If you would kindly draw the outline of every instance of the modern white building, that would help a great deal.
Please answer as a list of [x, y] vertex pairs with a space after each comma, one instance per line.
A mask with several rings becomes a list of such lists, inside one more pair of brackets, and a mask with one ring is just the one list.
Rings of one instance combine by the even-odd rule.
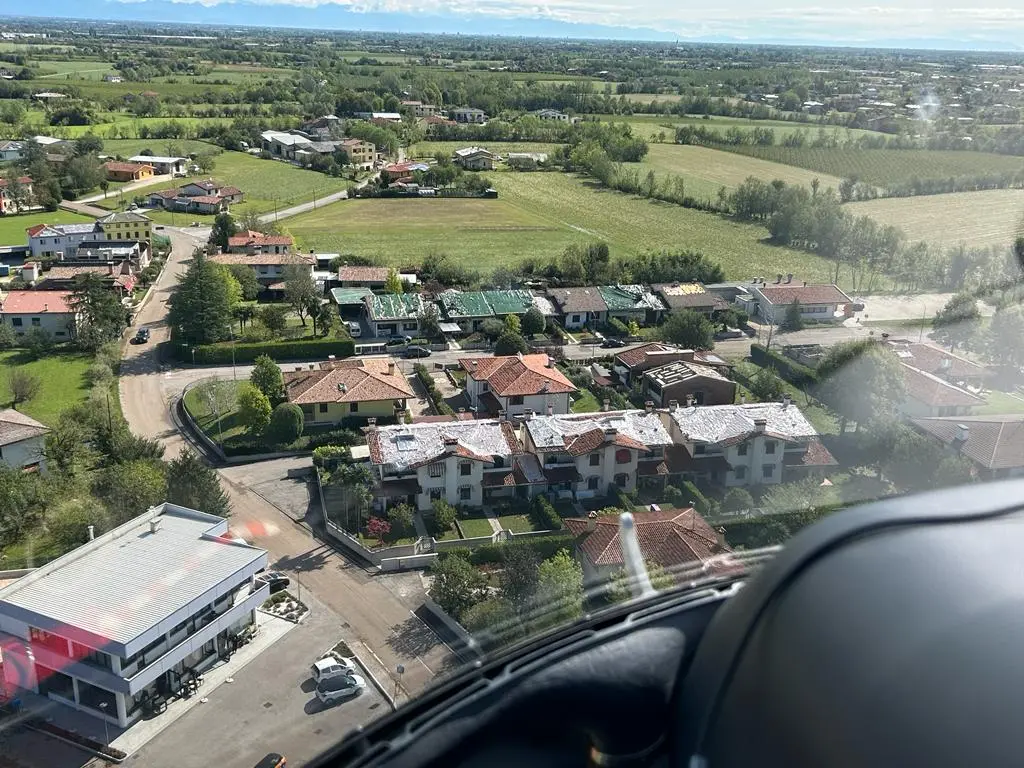
[[53, 225], [39, 224], [27, 229], [29, 250], [34, 259], [47, 258], [58, 260], [70, 260], [75, 258], [77, 249], [81, 243], [103, 237], [101, 230], [95, 222]]
[[254, 590], [253, 576], [267, 565], [267, 552], [227, 536], [227, 520], [166, 502], [0, 589], [0, 647], [3, 657], [3, 684], [9, 689], [25, 689], [125, 728], [143, 716], [143, 700], [150, 696], [172, 696], [189, 679], [234, 651], [238, 637], [255, 623], [255, 611], [270, 595], [266, 584]]
[[171, 174], [186, 172], [185, 171], [188, 158], [180, 157], [141, 155], [128, 158], [128, 162], [146, 164], [152, 166], [158, 175]]
[[28, 416], [13, 409], [2, 409], [0, 413], [0, 461], [13, 468], [25, 471], [45, 471], [45, 460], [44, 451], [45, 437], [50, 432], [46, 426]]

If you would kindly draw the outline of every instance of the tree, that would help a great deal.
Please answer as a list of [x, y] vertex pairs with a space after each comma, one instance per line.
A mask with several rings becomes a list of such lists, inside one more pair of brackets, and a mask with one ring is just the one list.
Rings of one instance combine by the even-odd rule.
[[64, 163], [61, 184], [63, 193], [67, 199], [73, 199], [88, 191], [98, 187], [101, 181], [105, 178], [103, 170], [95, 156], [77, 156]]
[[786, 390], [784, 382], [771, 368], [760, 368], [750, 381], [750, 391], [753, 396], [763, 402], [779, 400]]
[[489, 650], [524, 637], [525, 630], [516, 613], [503, 599], [484, 599], [463, 612], [460, 622], [484, 648]]
[[285, 392], [283, 376], [281, 369], [268, 355], [258, 355], [254, 361], [254, 366], [249, 379], [250, 383], [266, 396], [272, 404], [277, 404], [285, 398]]
[[539, 582], [539, 559], [534, 549], [524, 544], [512, 543], [503, 547], [503, 569], [499, 578], [503, 599], [517, 611], [523, 611], [535, 597]]
[[85, 496], [78, 496], [61, 500], [47, 510], [45, 524], [49, 538], [61, 552], [67, 552], [89, 541], [89, 527], [93, 526], [93, 533], [98, 536], [108, 529], [110, 517], [107, 511], [98, 500]]
[[7, 324], [0, 324], [0, 350], [4, 350], [12, 348], [16, 344], [17, 340], [16, 334], [11, 326]]
[[537, 604], [545, 610], [540, 622], [543, 626], [562, 625], [578, 619], [583, 614], [583, 574], [580, 565], [575, 561], [567, 550], [561, 550], [551, 558], [542, 562], [539, 566], [539, 576], [537, 594]]
[[403, 285], [398, 273], [393, 267], [388, 272], [387, 277], [385, 281], [384, 288], [385, 293], [390, 294], [403, 294]]
[[387, 511], [387, 519], [391, 526], [392, 530], [396, 531], [400, 536], [408, 536], [415, 532], [414, 517], [414, 510], [409, 504], [403, 503], [391, 506]]
[[505, 329], [504, 323], [496, 318], [487, 318], [480, 324], [480, 332], [488, 339], [493, 341], [502, 335]]
[[522, 328], [522, 333], [527, 336], [543, 333], [546, 327], [546, 320], [543, 314], [538, 308], [534, 306], [529, 309], [523, 317], [521, 322]]
[[75, 476], [79, 471], [88, 467], [93, 457], [93, 452], [89, 444], [92, 435], [90, 430], [84, 425], [69, 411], [65, 411], [54, 426], [46, 436], [44, 446], [44, 455], [51, 470], [69, 478]]
[[271, 411], [270, 401], [261, 391], [251, 384], [245, 384], [240, 389], [237, 402], [239, 419], [252, 435], [261, 434], [270, 421]]
[[238, 228], [232, 215], [226, 212], [217, 215], [214, 220], [209, 239], [209, 243], [226, 251], [229, 245], [229, 238], [238, 232]]
[[979, 331], [981, 317], [976, 299], [968, 294], [960, 293], [951, 297], [940, 311], [936, 313], [932, 323], [934, 337], [954, 349], [960, 346], [969, 347]]
[[722, 510], [725, 512], [736, 512], [751, 509], [755, 506], [754, 501], [750, 493], [744, 488], [735, 487], [729, 490], [725, 495], [722, 502]]
[[40, 377], [22, 368], [12, 368], [9, 374], [8, 383], [12, 398], [11, 406], [16, 409], [19, 404], [32, 400], [37, 395], [41, 388], [42, 382]]
[[390, 533], [391, 529], [390, 523], [383, 519], [371, 515], [367, 523], [367, 533], [371, 536], [377, 539], [379, 547], [384, 545], [384, 537]]
[[457, 620], [461, 619], [464, 613], [481, 599], [485, 584], [483, 575], [464, 558], [456, 555], [450, 555], [437, 559], [432, 567], [433, 580], [429, 595], [444, 611]]
[[506, 332], [509, 332], [521, 336], [522, 334], [522, 330], [520, 318], [514, 314], [509, 314], [504, 317], [504, 324]]
[[[633, 598], [633, 583], [625, 569], [619, 569], [612, 577], [608, 587], [607, 595], [609, 600], [614, 603], [625, 602]], [[653, 588], [659, 591], [669, 589], [675, 585], [675, 578], [657, 562], [647, 561], [646, 565], [648, 577]]]
[[53, 338], [48, 331], [40, 327], [32, 327], [22, 338], [22, 344], [32, 358], [37, 359], [41, 358], [51, 353], [54, 346], [54, 342]]
[[244, 264], [232, 264], [227, 266], [228, 271], [237, 282], [241, 290], [241, 298], [247, 301], [254, 301], [258, 296], [262, 288], [257, 278], [256, 273], [252, 268]]
[[93, 273], [77, 275], [68, 304], [79, 315], [76, 323], [76, 340], [79, 346], [88, 351], [94, 351], [108, 342], [118, 339], [127, 325], [125, 312], [116, 294], [105, 284], [100, 275]]
[[453, 506], [443, 499], [438, 499], [433, 502], [432, 507], [434, 524], [438, 531], [445, 532], [451, 529], [455, 523], [457, 516], [457, 511]]
[[713, 348], [714, 327], [710, 321], [702, 315], [691, 310], [681, 310], [672, 313], [667, 321], [660, 328], [661, 339], [687, 349], [706, 350]]
[[736, 307], [730, 306], [729, 308], [716, 312], [714, 318], [716, 322], [720, 324], [723, 330], [727, 330], [731, 328], [742, 328], [748, 326], [749, 317], [746, 312]]
[[228, 281], [230, 273], [208, 259], [201, 249], [197, 249], [193, 255], [191, 263], [176, 287], [170, 299], [169, 322], [176, 332], [176, 337], [184, 343], [194, 345], [208, 344], [223, 340], [230, 336], [232, 320], [231, 286]]
[[496, 341], [494, 349], [494, 354], [498, 356], [503, 356], [516, 355], [517, 353], [526, 354], [529, 348], [524, 338], [518, 334], [506, 329]]
[[328, 483], [334, 489], [339, 502], [332, 507], [334, 522], [352, 533], [361, 529], [363, 513], [368, 511], [372, 502], [371, 488], [374, 483], [373, 475], [365, 464], [344, 463], [331, 472]]
[[780, 329], [784, 331], [798, 331], [803, 329], [804, 325], [802, 317], [801, 306], [798, 299], [793, 299], [793, 301], [787, 306], [783, 321], [780, 325]]
[[287, 308], [279, 304], [271, 304], [260, 308], [258, 315], [260, 321], [271, 331], [277, 333], [281, 332], [287, 326]]
[[198, 395], [206, 406], [209, 413], [214, 415], [218, 419], [230, 412], [236, 403], [237, 392], [233, 382], [225, 381], [216, 378], [199, 383], [195, 390]]
[[102, 191], [105, 199], [109, 189], [110, 183], [107, 179], [100, 180], [99, 186]]
[[287, 265], [284, 270], [285, 298], [287, 303], [298, 315], [303, 326], [305, 327], [307, 313], [312, 302], [321, 300], [321, 296], [318, 292], [311, 271], [307, 268], [297, 265]]
[[167, 467], [167, 501], [176, 504], [220, 517], [229, 517], [231, 510], [230, 500], [222, 488], [217, 473], [196, 454], [182, 447], [178, 456], [170, 461]]
[[93, 493], [101, 501], [110, 512], [113, 525], [118, 525], [146, 511], [149, 507], [154, 506], [165, 500], [167, 496], [167, 482], [163, 462], [148, 460], [136, 460], [109, 466], [100, 472], [93, 485]]
[[304, 426], [304, 418], [301, 408], [293, 403], [282, 402], [275, 407], [271, 415], [269, 424], [266, 430], [266, 435], [271, 442], [280, 445], [288, 445], [297, 440], [302, 434]]
[[817, 371], [820, 382], [818, 389], [819, 396], [842, 417], [841, 432], [845, 432], [846, 420], [853, 419], [859, 426], [873, 422], [890, 422], [896, 420], [905, 395], [903, 372], [899, 359], [872, 339], [839, 343], [830, 348], [818, 366]]
[[997, 311], [993, 317], [987, 334], [986, 345], [989, 358], [996, 364], [1017, 370], [1024, 364], [1024, 308], [1019, 305], [1013, 305]]

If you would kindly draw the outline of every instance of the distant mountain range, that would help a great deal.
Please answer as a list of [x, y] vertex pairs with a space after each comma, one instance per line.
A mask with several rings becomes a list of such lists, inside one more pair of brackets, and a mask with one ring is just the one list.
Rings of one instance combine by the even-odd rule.
[[[752, 29], [742, 37], [728, 36], [685, 37], [649, 27], [627, 27], [577, 23], [545, 18], [497, 18], [489, 15], [419, 14], [396, 12], [355, 12], [345, 6], [329, 3], [313, 7], [267, 2], [178, 3], [161, 0], [106, 0], [84, 3], [73, 0], [34, 0], [30, 8], [18, 8], [20, 16], [44, 17], [112, 21], [126, 21], [243, 26], [320, 30], [329, 29], [375, 32], [487, 35], [567, 39], [624, 40], [628, 41], [713, 43], [738, 45], [759, 44], [949, 50], [1022, 51], [1024, 44], [978, 35], [970, 39], [941, 37], [858, 39], [844, 38], [842, 30], [836, 30], [833, 37], [795, 37], [789, 33], [764, 28]], [[5, 17], [0, 14], [0, 26]]]

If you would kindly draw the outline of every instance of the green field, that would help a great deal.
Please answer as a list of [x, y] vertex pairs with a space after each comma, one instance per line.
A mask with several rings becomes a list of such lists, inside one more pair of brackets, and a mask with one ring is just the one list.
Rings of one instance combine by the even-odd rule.
[[85, 398], [88, 392], [85, 373], [93, 359], [87, 354], [70, 353], [53, 355], [37, 360], [26, 360], [22, 352], [16, 351], [0, 352], [0, 403], [4, 407], [10, 407], [10, 393], [8, 378], [10, 370], [16, 367], [34, 374], [41, 380], [41, 387], [38, 394], [30, 401], [19, 405], [20, 411], [48, 425], [56, 424], [60, 412]]
[[761, 227], [736, 223], [718, 216], [603, 189], [583, 179], [558, 173], [524, 173], [496, 172], [490, 175], [500, 199], [399, 199], [343, 201], [288, 220], [288, 230], [297, 238], [299, 248], [374, 256], [389, 264], [404, 265], [418, 262], [430, 252], [446, 253], [467, 266], [485, 271], [501, 265], [511, 265], [529, 257], [557, 256], [570, 244], [606, 240], [618, 256], [656, 249], [698, 249], [723, 266], [730, 277], [743, 280], [754, 272], [800, 274], [803, 280], [828, 279], [829, 265], [818, 257], [765, 244], [766, 231]]
[[1005, 172], [1024, 169], [1024, 159], [994, 154], [968, 151], [886, 150], [836, 148], [791, 148], [777, 146], [739, 146], [724, 148], [731, 152], [841, 177], [857, 176], [861, 181], [880, 186], [909, 181], [914, 178], [946, 178], [955, 176]]
[[904, 230], [910, 240], [926, 241], [934, 245], [954, 245], [963, 243], [969, 246], [1010, 245], [1017, 235], [1024, 233], [1024, 190], [1009, 189], [884, 199], [848, 204], [843, 207], [854, 215], [868, 215], [882, 223], [895, 225]]
[[223, 152], [220, 147], [203, 141], [188, 139], [151, 139], [104, 139], [104, 154], [121, 156], [126, 158], [140, 154], [147, 149], [156, 155], [167, 155], [169, 145], [173, 145], [184, 154], [200, 154], [214, 152]]
[[700, 126], [723, 133], [730, 128], [739, 128], [745, 130], [756, 128], [769, 128], [774, 131], [777, 142], [790, 133], [806, 131], [812, 141], [822, 129], [829, 135], [836, 137], [840, 142], [863, 135], [878, 135], [877, 133], [860, 129], [841, 128], [833, 126], [777, 120], [758, 120], [718, 116], [710, 116], [706, 118], [701, 116], [649, 115], [641, 114], [621, 117], [605, 115], [596, 116], [608, 122], [628, 123], [635, 135], [650, 139], [657, 137], [659, 133], [665, 132], [666, 141], [673, 142], [675, 127], [682, 125], [691, 125]]
[[684, 177], [687, 185], [687, 193], [702, 198], [713, 199], [720, 187], [734, 188], [751, 176], [767, 181], [780, 179], [790, 184], [802, 185], [809, 188], [813, 179], [818, 178], [822, 189], [830, 187], [837, 189], [840, 181], [838, 177], [819, 174], [804, 169], [694, 145], [652, 144], [641, 166], [655, 170], [664, 180], [666, 174]]
[[[205, 100], [221, 102], [226, 101], [237, 92], [238, 84], [227, 84], [215, 85], [194, 83], [190, 81], [168, 82], [151, 82], [145, 83], [133, 82], [110, 83], [97, 80], [75, 80], [74, 85], [85, 99], [103, 100], [120, 98], [128, 94], [136, 95], [146, 91], [152, 91], [163, 97], [174, 96], [196, 97], [211, 94], [214, 98]], [[34, 91], [43, 90], [56, 90], [62, 78], [46, 77], [23, 82]]]
[[104, 75], [116, 72], [110, 62], [91, 60], [54, 61], [50, 60], [39, 60], [30, 62], [42, 70], [57, 73], [43, 75], [39, 78], [54, 81], [75, 81], [80, 79], [102, 81]]
[[[119, 136], [139, 136], [141, 127], [145, 126], [152, 130], [173, 123], [192, 129], [207, 125], [228, 124], [232, 123], [232, 118], [168, 117], [139, 118], [128, 114], [122, 114], [108, 121], [88, 125], [63, 127], [59, 132], [59, 137], [75, 138], [91, 133], [102, 139], [113, 139]], [[42, 127], [44, 132], [52, 129]], [[150, 142], [167, 140], [151, 140]]]
[[32, 226], [43, 223], [55, 224], [85, 222], [92, 221], [90, 217], [62, 210], [51, 212], [36, 212], [18, 215], [0, 216], [0, 245], [15, 245], [27, 243], [26, 229]]
[[[510, 152], [541, 152], [551, 154], [561, 145], [551, 143], [529, 142], [481, 142], [477, 144], [496, 154], [506, 155]], [[431, 158], [437, 153], [451, 155], [456, 149], [471, 146], [474, 142], [442, 141], [421, 142], [411, 146], [406, 154], [410, 157], [418, 157]]]

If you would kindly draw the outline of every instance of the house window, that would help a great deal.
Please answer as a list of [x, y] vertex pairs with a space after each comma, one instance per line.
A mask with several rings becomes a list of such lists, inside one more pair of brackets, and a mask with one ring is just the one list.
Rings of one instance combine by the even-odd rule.
[[460, 462], [460, 476], [470, 476], [472, 473], [472, 466], [471, 462]]
[[56, 331], [54, 335], [56, 336], [54, 337], [62, 337], [66, 336], [66, 332], [62, 331]]
[[614, 483], [621, 488], [627, 487], [628, 483], [628, 475], [624, 473], [615, 474]]
[[318, 404], [319, 409], [319, 413], [324, 414], [328, 413], [328, 404], [326, 403], [322, 403]]
[[487, 381], [483, 381], [482, 383], [481, 381], [481, 388], [482, 392], [486, 393], [489, 392], [489, 384]]
[[775, 441], [766, 441], [765, 446], [765, 454], [774, 454], [776, 450], [776, 445]]
[[632, 462], [632, 456], [630, 450], [626, 449], [618, 449], [615, 454], [615, 458], [616, 464], [627, 464]]
[[469, 501], [472, 496], [472, 486], [459, 486], [459, 499], [462, 501]]
[[773, 478], [775, 469], [775, 465], [771, 464], [764, 464], [762, 467], [762, 474], [764, 479], [769, 479]]
[[743, 443], [738, 446], [737, 452], [739, 456], [747, 456], [748, 445], [745, 443]]
[[524, 401], [523, 396], [511, 396], [509, 399], [509, 405], [522, 405]]
[[16, 327], [21, 327], [23, 324], [23, 319], [19, 317], [14, 317], [16, 318], [12, 318], [12, 325]]
[[440, 462], [437, 462], [429, 465], [428, 470], [429, 477], [435, 478], [444, 477], [444, 464]]
[[349, 404], [349, 412], [352, 413], [357, 413], [359, 408], [359, 404], [357, 402], [353, 402]]
[[601, 457], [600, 453], [590, 453], [589, 462], [589, 466], [599, 466]]
[[706, 453], [706, 446], [703, 444], [696, 444], [694, 447], [694, 455], [701, 455]]
[[579, 323], [581, 320], [581, 316], [578, 314], [573, 314], [572, 317], [572, 322], [575, 323]]
[[735, 468], [735, 478], [738, 480], [746, 480], [746, 466], [740, 466]]
[[588, 490], [596, 491], [599, 488], [600, 478], [599, 476], [592, 476], [588, 478], [587, 484]]
[[443, 488], [430, 488], [429, 491], [429, 497], [431, 501], [439, 500], [443, 498]]

